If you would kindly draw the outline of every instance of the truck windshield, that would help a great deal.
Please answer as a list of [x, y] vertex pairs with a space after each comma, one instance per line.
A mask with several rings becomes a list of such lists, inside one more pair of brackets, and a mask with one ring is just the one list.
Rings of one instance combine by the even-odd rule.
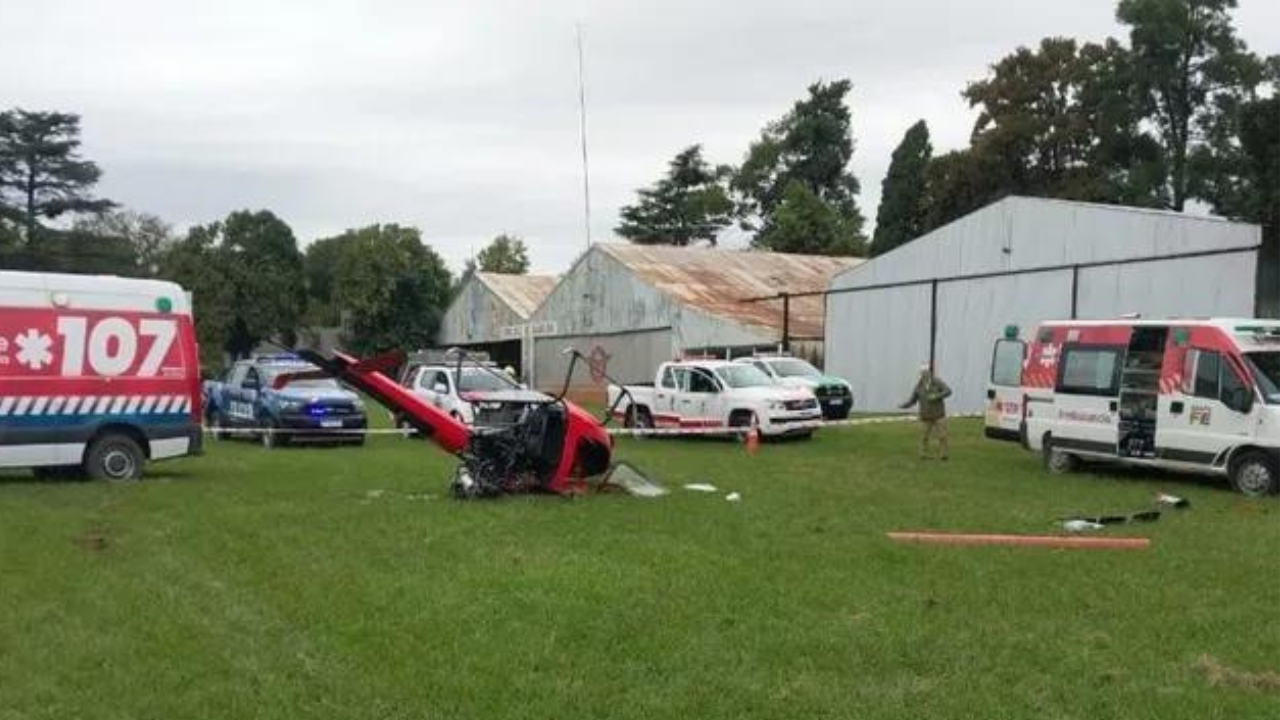
[[718, 368], [716, 372], [727, 387], [734, 388], [743, 388], [765, 386], [772, 385], [771, 379], [760, 370], [751, 365], [731, 365]]
[[1245, 356], [1261, 392], [1268, 404], [1280, 404], [1280, 351], [1246, 353]]
[[796, 359], [769, 360], [770, 366], [779, 377], [817, 377], [822, 374], [812, 365], [804, 360]]
[[464, 367], [462, 371], [461, 380], [458, 384], [460, 392], [479, 392], [518, 389], [519, 385], [508, 377], [501, 370], [472, 367], [468, 368]]

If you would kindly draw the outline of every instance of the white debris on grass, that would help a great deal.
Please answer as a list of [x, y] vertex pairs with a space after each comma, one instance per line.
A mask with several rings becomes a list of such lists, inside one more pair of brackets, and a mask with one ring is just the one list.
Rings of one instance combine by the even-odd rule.
[[741, 494], [737, 492], [732, 492], [725, 496], [725, 500], [731, 502], [737, 502], [741, 500]]
[[1062, 522], [1063, 529], [1069, 532], [1076, 533], [1103, 529], [1104, 525], [1086, 520], [1080, 519], [1073, 519]]
[[686, 490], [698, 492], [713, 493], [717, 492], [717, 488], [715, 486], [708, 483], [691, 483], [683, 485]]

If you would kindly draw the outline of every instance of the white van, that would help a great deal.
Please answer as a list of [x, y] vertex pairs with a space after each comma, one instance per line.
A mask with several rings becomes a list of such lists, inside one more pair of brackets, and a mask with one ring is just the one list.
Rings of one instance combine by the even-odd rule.
[[176, 457], [199, 451], [201, 445], [199, 368], [197, 348], [188, 297], [182, 288], [170, 282], [113, 277], [0, 271], [0, 468], [33, 468], [43, 476], [77, 471], [98, 479], [134, 479], [140, 477], [147, 461]]
[[1027, 343], [1010, 333], [995, 346], [986, 418], [988, 436], [1018, 438], [1030, 449], [1041, 452], [1051, 472], [1074, 470], [1081, 460], [1100, 460], [1225, 476], [1242, 494], [1259, 495], [1280, 491], [1280, 321], [1241, 319], [1163, 320], [1045, 322]]

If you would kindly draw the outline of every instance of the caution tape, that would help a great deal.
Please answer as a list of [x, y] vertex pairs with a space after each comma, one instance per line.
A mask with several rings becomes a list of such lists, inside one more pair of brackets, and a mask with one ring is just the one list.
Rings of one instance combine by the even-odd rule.
[[[386, 435], [412, 437], [421, 433], [415, 428], [279, 428], [267, 426], [243, 427], [217, 427], [203, 426], [203, 433], [215, 436], [250, 435], [278, 435], [292, 437], [318, 437], [371, 436]], [[749, 426], [714, 426], [708, 427], [652, 428], [605, 428], [609, 435], [627, 437], [701, 436], [728, 436], [743, 435], [751, 431]], [[917, 420], [915, 415], [887, 415], [837, 420], [818, 420], [786, 424], [784, 433], [812, 431], [824, 428], [846, 427], [909, 422]], [[982, 417], [979, 412], [947, 416], [952, 419]]]

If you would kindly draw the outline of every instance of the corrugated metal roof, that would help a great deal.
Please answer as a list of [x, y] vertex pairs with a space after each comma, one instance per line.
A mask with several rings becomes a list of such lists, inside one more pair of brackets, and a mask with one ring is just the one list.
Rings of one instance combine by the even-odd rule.
[[526, 274], [522, 275], [481, 272], [476, 272], [475, 276], [523, 319], [527, 319], [536, 310], [555, 287], [557, 280], [557, 276], [546, 274]]
[[[859, 258], [833, 257], [747, 251], [625, 244], [600, 244], [595, 246], [624, 265], [655, 289], [708, 314], [742, 323], [781, 331], [783, 325], [781, 300], [745, 303], [741, 300], [784, 292], [796, 293], [825, 291], [836, 274], [864, 262]], [[825, 309], [823, 296], [792, 298], [790, 302], [790, 332], [793, 337], [822, 337]]]

